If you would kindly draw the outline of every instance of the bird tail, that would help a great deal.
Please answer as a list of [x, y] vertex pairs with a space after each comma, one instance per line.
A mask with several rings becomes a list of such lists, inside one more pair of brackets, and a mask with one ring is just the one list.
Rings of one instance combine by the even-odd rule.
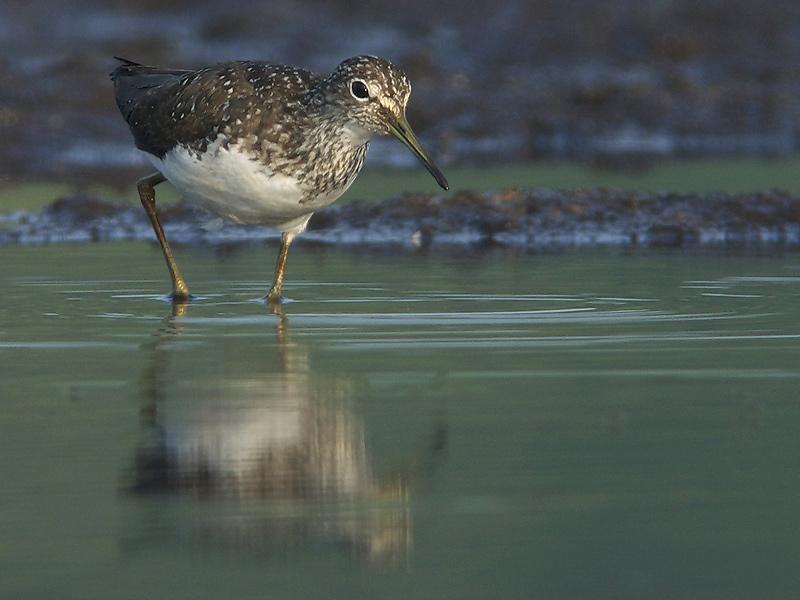
[[152, 88], [174, 80], [188, 72], [184, 70], [166, 69], [144, 65], [122, 57], [114, 56], [121, 63], [110, 73], [110, 77], [114, 84], [116, 103], [127, 121], [136, 103], [143, 93]]
[[173, 69], [167, 69], [145, 65], [119, 56], [112, 57], [121, 63], [110, 74], [111, 79], [116, 83], [121, 77], [140, 75], [163, 80], [180, 76], [190, 71], [187, 70]]
[[117, 56], [113, 56], [114, 59], [123, 63], [123, 66], [142, 66], [142, 64], [130, 60], [123, 57]]

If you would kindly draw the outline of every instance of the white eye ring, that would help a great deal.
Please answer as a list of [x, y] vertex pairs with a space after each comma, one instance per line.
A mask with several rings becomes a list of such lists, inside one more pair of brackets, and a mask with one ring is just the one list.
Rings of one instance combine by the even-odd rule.
[[359, 101], [362, 102], [368, 101], [370, 97], [369, 93], [369, 89], [365, 81], [359, 79], [355, 79], [350, 82], [349, 90], [352, 96]]

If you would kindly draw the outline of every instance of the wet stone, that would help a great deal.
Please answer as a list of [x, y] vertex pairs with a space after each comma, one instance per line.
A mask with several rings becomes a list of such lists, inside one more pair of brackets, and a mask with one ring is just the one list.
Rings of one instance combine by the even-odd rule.
[[[315, 214], [301, 240], [350, 245], [375, 244], [435, 247], [439, 246], [495, 244], [530, 247], [561, 246], [662, 246], [675, 247], [715, 244], [800, 244], [800, 199], [780, 191], [751, 194], [707, 194], [641, 193], [603, 189], [577, 190], [514, 190], [489, 193], [462, 191], [449, 195], [408, 194], [381, 202], [356, 201], [331, 207]], [[153, 239], [153, 232], [141, 207], [87, 195], [75, 194], [59, 198], [39, 213], [21, 211], [2, 216], [1, 244]], [[277, 238], [278, 233], [267, 227], [226, 224], [184, 202], [159, 210], [168, 238], [175, 243], [227, 244]]]

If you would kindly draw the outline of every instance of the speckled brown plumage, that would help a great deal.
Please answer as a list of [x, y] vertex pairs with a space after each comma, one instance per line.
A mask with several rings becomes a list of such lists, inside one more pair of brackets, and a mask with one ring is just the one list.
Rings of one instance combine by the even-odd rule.
[[139, 181], [140, 198], [151, 220], [173, 280], [173, 298], [188, 298], [188, 288], [178, 270], [156, 212], [154, 187], [167, 179], [189, 199], [233, 222], [272, 225], [283, 233], [274, 282], [267, 296], [270, 301], [279, 301], [288, 247], [295, 236], [303, 231], [313, 211], [335, 202], [353, 182], [362, 167], [371, 136], [392, 134], [404, 143], [421, 161], [443, 189], [448, 189], [447, 181], [421, 147], [404, 116], [411, 89], [404, 72], [387, 61], [366, 55], [343, 60], [326, 78], [298, 68], [253, 61], [228, 62], [193, 71], [149, 67], [125, 60], [111, 73], [117, 103], [133, 134], [136, 146], [146, 153], [158, 172]]
[[[303, 69], [254, 61], [234, 61], [192, 71], [154, 68], [126, 61], [112, 72], [118, 106], [130, 128], [138, 148], [160, 158], [177, 146], [185, 147], [200, 156], [217, 137], [222, 135], [222, 146], [236, 145], [252, 154], [254, 158], [275, 172], [294, 177], [316, 192], [325, 193], [342, 186], [355, 177], [363, 164], [368, 143], [351, 148], [341, 143], [334, 130], [341, 128], [338, 107], [342, 108], [340, 88], [354, 76], [368, 77], [377, 82], [388, 97], [396, 98], [393, 109], [401, 113], [411, 89], [405, 74], [387, 61], [372, 57], [356, 57], [344, 62], [326, 79]], [[374, 119], [376, 129], [382, 126], [380, 119]]]
[[299, 136], [289, 137], [281, 136], [286, 124], [306, 120], [301, 102], [303, 97], [318, 79], [307, 70], [245, 61], [224, 63], [194, 71], [170, 71], [135, 65], [121, 65], [112, 73], [118, 105], [130, 127], [138, 148], [160, 157], [176, 145], [183, 145], [202, 152], [219, 133], [226, 133], [230, 142], [254, 136], [278, 143], [299, 145]]

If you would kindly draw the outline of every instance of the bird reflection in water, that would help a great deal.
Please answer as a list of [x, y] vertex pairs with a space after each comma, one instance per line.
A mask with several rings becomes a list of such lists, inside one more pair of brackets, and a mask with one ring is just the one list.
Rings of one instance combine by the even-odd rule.
[[166, 527], [185, 539], [187, 529], [193, 539], [236, 548], [281, 553], [300, 547], [335, 546], [372, 564], [397, 564], [403, 560], [411, 544], [410, 489], [427, 480], [446, 445], [446, 428], [437, 421], [431, 436], [400, 471], [380, 478], [372, 467], [362, 421], [350, 405], [353, 383], [347, 377], [316, 374], [310, 367], [307, 347], [290, 339], [287, 317], [277, 308], [276, 349], [264, 348], [264, 370], [255, 367], [242, 375], [194, 381], [189, 393], [181, 393], [167, 378], [169, 359], [191, 325], [179, 318], [186, 315], [186, 305], [176, 304], [148, 345], [149, 363], [142, 378], [143, 403], [142, 410], [143, 439], [138, 448], [128, 488], [136, 496], [147, 496], [156, 508], [167, 497], [196, 500], [168, 517]]

